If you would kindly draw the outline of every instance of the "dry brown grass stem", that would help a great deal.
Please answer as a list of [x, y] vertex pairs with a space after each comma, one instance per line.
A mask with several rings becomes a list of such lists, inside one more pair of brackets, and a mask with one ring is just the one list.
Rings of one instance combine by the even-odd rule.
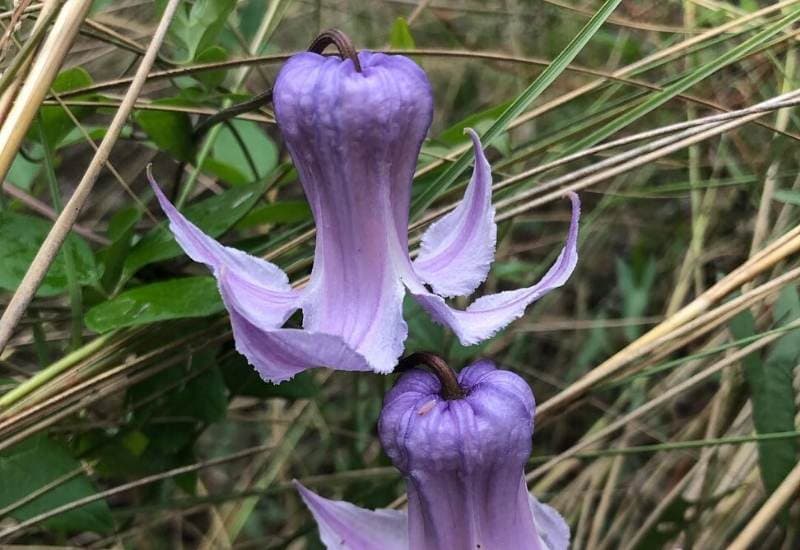
[[267, 452], [272, 450], [272, 445], [262, 445], [238, 451], [222, 457], [175, 468], [161, 473], [142, 477], [134, 481], [69, 502], [25, 520], [14, 526], [0, 532], [0, 540], [5, 539], [16, 533], [62, 513], [79, 508], [91, 503], [152, 483], [184, 474], [242, 459]]
[[[781, 238], [722, 279], [696, 299], [592, 370], [570, 386], [542, 404], [537, 410], [537, 417], [545, 418], [584, 394], [596, 385], [612, 376], [651, 349], [653, 344], [673, 332], [682, 332], [715, 304], [732, 292], [800, 249], [800, 233], [788, 239]], [[773, 284], [780, 279], [786, 279], [790, 272], [767, 284]], [[750, 294], [748, 293], [736, 299], [739, 300]]]
[[[800, 101], [800, 89], [791, 93], [778, 96], [754, 106], [737, 111], [738, 115], [727, 122], [702, 124], [629, 150], [543, 183], [532, 189], [516, 193], [513, 197], [495, 202], [495, 206], [499, 209], [510, 207], [498, 216], [498, 221], [508, 219], [532, 208], [562, 197], [566, 190], [578, 191], [607, 179], [664, 157], [674, 152], [736, 128], [750, 122], [772, 110], [797, 105]], [[518, 206], [513, 205], [530, 197], [543, 194], [551, 189], [555, 191]]]
[[[651, 64], [670, 57], [711, 39], [748, 24], [789, 6], [797, 4], [800, 0], [785, 0], [743, 16], [678, 43], [670, 47], [662, 49], [631, 64], [621, 68], [610, 74], [615, 78], [624, 78]], [[605, 79], [598, 79], [565, 94], [561, 95], [530, 111], [519, 116], [508, 126], [509, 130], [516, 128], [560, 106], [597, 89], [605, 83]], [[469, 150], [471, 146], [467, 144], [455, 150], [443, 160], [431, 163], [421, 173], [426, 173], [439, 167], [445, 162], [453, 161]]]
[[[532, 196], [543, 194], [547, 190], [556, 189], [585, 175], [592, 174], [603, 168], [620, 164], [624, 161], [637, 158], [648, 152], [656, 151], [683, 138], [692, 136], [709, 130], [724, 122], [739, 120], [750, 115], [761, 114], [797, 105], [800, 101], [800, 91], [794, 91], [743, 109], [696, 119], [649, 130], [592, 147], [525, 171], [493, 184], [494, 191], [503, 189], [513, 184], [571, 162], [585, 158], [590, 155], [632, 143], [678, 132], [673, 135], [619, 154], [537, 186], [530, 190], [517, 193], [511, 198], [494, 203], [497, 208], [508, 206]], [[454, 209], [457, 202], [431, 212], [410, 226], [410, 230], [419, 229]]]
[[774, 519], [794, 495], [800, 491], [800, 462], [790, 472], [778, 487], [770, 496], [764, 504], [732, 543], [728, 546], [728, 550], [747, 550], [764, 530], [771, 526]]
[[[51, 220], [55, 220], [57, 216], [56, 211], [50, 206], [11, 183], [2, 182], [2, 192], [19, 201], [26, 205], [29, 209]], [[72, 229], [78, 234], [91, 241], [103, 246], [110, 244], [110, 240], [103, 236], [96, 233], [87, 227], [79, 224], [75, 224]]]
[[[111, 122], [104, 137], [81, 180], [50, 231], [0, 319], [0, 352], [4, 348], [51, 265], [88, 197], [134, 105], [151, 69], [170, 22], [180, 2], [176, 0], [169, 0], [145, 55], [141, 61], [129, 90]], [[53, 78], [44, 86], [40, 86], [38, 99], [26, 102], [32, 119]], [[68, 6], [86, 5], [80, 15], [81, 20], [90, 2], [79, 0], [68, 0], [56, 22], [57, 26]], [[0, 159], [7, 151], [9, 138], [3, 139], [6, 124], [0, 131]], [[26, 124], [13, 149], [14, 155], [26, 130]], [[39, 58], [30, 71], [29, 82], [33, 77]], [[0, 160], [0, 173], [4, 175], [6, 170]], [[60, 65], [60, 58], [59, 63], [51, 69], [54, 75]], [[28, 84], [27, 80], [20, 94], [24, 92]], [[56, 33], [54, 28], [48, 42]], [[12, 122], [10, 115], [7, 124]]]
[[[24, 58], [14, 71], [13, 78], [0, 96], [0, 126], [4, 123], [7, 115], [12, 106], [32, 60], [32, 56], [24, 56]], [[38, 17], [27, 39], [32, 47], [34, 44], [34, 40], [39, 34], [45, 26], [49, 25], [56, 13], [59, 4], [58, 0], [48, 0], [42, 4], [42, 8]], [[12, 36], [13, 26], [10, 25], [7, 30], [9, 39]], [[16, 56], [24, 55], [24, 48], [20, 48]], [[13, 69], [9, 67], [4, 70], [8, 72]], [[17, 9], [12, 16], [16, 15]]]
[[[576, 455], [580, 451], [597, 443], [616, 431], [655, 409], [724, 369], [735, 364], [748, 355], [763, 348], [784, 335], [783, 331], [765, 335], [756, 341], [734, 352], [655, 397], [643, 405], [617, 419], [598, 431], [592, 433], [571, 447], [530, 472], [525, 476], [528, 481], [534, 480], [561, 462]], [[797, 320], [786, 326], [787, 330], [800, 328], [800, 320]]]
[[[91, 0], [67, 0], [64, 4], [30, 68], [28, 75], [17, 96], [20, 99], [14, 102], [0, 128], [0, 182], [4, 179], [37, 112], [68, 52], [70, 47], [91, 4]], [[51, 11], [43, 10], [42, 17], [49, 17]]]

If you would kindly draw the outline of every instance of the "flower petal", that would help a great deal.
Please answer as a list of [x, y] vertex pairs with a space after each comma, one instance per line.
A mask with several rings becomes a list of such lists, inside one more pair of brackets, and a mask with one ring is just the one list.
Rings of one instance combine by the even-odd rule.
[[344, 501], [336, 501], [323, 498], [306, 488], [298, 482], [294, 481], [295, 486], [317, 522], [322, 540], [328, 550], [409, 550], [407, 523], [407, 516], [404, 512], [388, 509], [366, 510]]
[[425, 73], [409, 58], [361, 51], [358, 55], [363, 72], [357, 72], [352, 61], [310, 53], [295, 54], [281, 69], [274, 86], [274, 104], [276, 117], [314, 216], [317, 230], [313, 271], [303, 301], [303, 326], [307, 330], [339, 336], [352, 348], [364, 356], [378, 373], [391, 372], [401, 354], [408, 329], [402, 315], [404, 288], [397, 265], [389, 251], [400, 230], [407, 239], [409, 193], [419, 151], [432, 116], [432, 94]]
[[[262, 259], [249, 255], [242, 251], [224, 246], [204, 233], [180, 213], [170, 202], [163, 193], [156, 182], [148, 175], [150, 184], [163, 211], [170, 221], [170, 229], [178, 243], [187, 255], [195, 261], [205, 264], [211, 268], [215, 275], [222, 266], [237, 270], [267, 288], [290, 295], [298, 296], [289, 284], [287, 275], [275, 265]], [[294, 310], [299, 306], [295, 305]]]
[[411, 293], [420, 304], [436, 321], [449, 327], [455, 332], [462, 344], [472, 345], [488, 338], [523, 314], [527, 306], [550, 291], [563, 285], [568, 279], [575, 267], [578, 259], [577, 248], [578, 229], [580, 214], [580, 202], [576, 193], [568, 193], [572, 206], [572, 218], [566, 243], [556, 261], [538, 283], [531, 287], [484, 296], [475, 301], [464, 311], [454, 309], [447, 305], [443, 298], [428, 291], [414, 273], [407, 274], [404, 280]]
[[271, 307], [271, 294], [236, 273], [223, 269], [219, 275], [220, 290], [224, 301], [230, 313], [236, 348], [254, 367], [266, 381], [281, 382], [304, 370], [319, 367], [331, 367], [339, 370], [370, 371], [371, 367], [364, 357], [353, 349], [339, 336], [311, 331], [277, 327], [271, 314], [265, 311]]
[[475, 158], [473, 175], [462, 200], [454, 210], [430, 226], [423, 235], [419, 255], [413, 264], [415, 273], [440, 296], [463, 296], [471, 293], [485, 280], [494, 257], [497, 229], [494, 219], [495, 211], [491, 201], [492, 190], [491, 169], [486, 159], [478, 135], [471, 129], [467, 129], [473, 144]]
[[569, 548], [570, 536], [570, 531], [568, 526], [563, 518], [555, 509], [548, 505], [540, 503], [533, 495], [529, 495], [529, 501], [530, 507], [539, 536], [544, 550], [566, 550]]

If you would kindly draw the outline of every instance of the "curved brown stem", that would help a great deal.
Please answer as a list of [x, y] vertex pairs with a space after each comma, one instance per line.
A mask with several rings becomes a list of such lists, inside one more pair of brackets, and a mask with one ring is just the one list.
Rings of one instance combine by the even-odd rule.
[[344, 59], [350, 59], [353, 63], [357, 72], [363, 72], [358, 58], [357, 51], [349, 37], [339, 29], [333, 28], [324, 31], [317, 36], [308, 48], [308, 51], [320, 54], [331, 44], [335, 45], [340, 55]]
[[466, 392], [458, 383], [455, 371], [439, 356], [429, 352], [417, 352], [400, 359], [397, 370], [402, 371], [407, 370], [420, 365], [428, 367], [436, 376], [439, 380], [441, 385], [441, 396], [447, 400], [456, 400], [466, 397]]

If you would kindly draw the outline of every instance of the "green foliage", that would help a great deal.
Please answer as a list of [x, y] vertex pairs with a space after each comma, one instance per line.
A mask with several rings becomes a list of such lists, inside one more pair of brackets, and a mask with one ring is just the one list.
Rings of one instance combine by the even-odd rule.
[[279, 384], [265, 382], [243, 356], [236, 354], [232, 354], [222, 363], [221, 370], [226, 385], [231, 394], [261, 398], [280, 397], [290, 399], [312, 398], [318, 393], [319, 389], [318, 385], [315, 381], [311, 372], [300, 373], [290, 380]]
[[[169, 153], [179, 160], [188, 162], [192, 160], [193, 155], [192, 130], [192, 124], [187, 114], [173, 111], [140, 110], [135, 113], [135, 120], [147, 134], [157, 148]], [[174, 98], [162, 98], [152, 102], [153, 106], [166, 105], [185, 105], [184, 101]]]
[[[278, 163], [278, 152], [274, 143], [256, 123], [243, 120], [235, 120], [221, 128], [213, 147], [213, 163], [203, 165], [205, 169], [233, 185], [243, 185], [264, 178], [274, 170]], [[249, 161], [253, 162], [256, 173], [254, 173]], [[242, 141], [237, 140], [234, 131]], [[243, 147], [247, 149], [247, 153], [243, 152]]]
[[[94, 495], [97, 491], [86, 474], [79, 470], [83, 467], [70, 453], [66, 447], [44, 435], [29, 438], [0, 453], [0, 509], [32, 495], [43, 487], [69, 476], [69, 480], [62, 483], [10, 512], [11, 517], [22, 521], [82, 498]], [[68, 532], [87, 530], [105, 534], [113, 529], [113, 522], [107, 502], [101, 499], [79, 508], [62, 513], [46, 520], [43, 524], [48, 528]]]
[[310, 220], [312, 216], [310, 208], [308, 204], [305, 200], [299, 200], [293, 201], [287, 200], [255, 207], [236, 224], [236, 228], [245, 229], [265, 224], [289, 224], [302, 222]]
[[[646, 313], [656, 273], [656, 266], [654, 258], [649, 258], [638, 274], [627, 264], [618, 258], [616, 264], [618, 284], [623, 301], [622, 314], [627, 318], [640, 318]], [[641, 333], [641, 327], [634, 324], [624, 326], [624, 333], [628, 341], [634, 341]]]
[[85, 320], [87, 326], [98, 332], [106, 332], [128, 326], [142, 325], [166, 320], [208, 316], [221, 311], [223, 307], [215, 279], [208, 276], [199, 276], [164, 281], [140, 286], [124, 292], [113, 298], [95, 306], [86, 313]]
[[[75, 123], [63, 107], [57, 106], [43, 106], [39, 111], [42, 123], [43, 131], [52, 149], [57, 149], [61, 143], [75, 127]], [[93, 83], [91, 76], [82, 67], [75, 67], [59, 73], [52, 85], [52, 89], [57, 93], [70, 91], [86, 87]], [[71, 106], [70, 111], [75, 118], [81, 120], [94, 110], [84, 106]], [[77, 99], [88, 99], [85, 95]]]
[[[39, 247], [44, 240], [51, 227], [51, 223], [40, 218], [3, 209], [0, 214], [0, 288], [11, 290], [16, 289], [31, 263]], [[73, 249], [77, 281], [82, 285], [91, 285], [97, 282], [100, 276], [100, 269], [88, 244], [78, 236], [70, 235], [69, 240]], [[51, 296], [63, 293], [68, 289], [64, 253], [63, 249], [56, 257], [37, 293], [38, 296]]]
[[235, 0], [196, 0], [195, 2], [178, 10], [170, 27], [170, 34], [180, 47], [181, 52], [185, 62], [196, 60], [198, 55], [214, 44], [223, 28], [236, 3]]
[[404, 18], [398, 16], [395, 20], [391, 28], [389, 41], [390, 45], [393, 49], [415, 49], [415, 42], [407, 22]]
[[[510, 104], [494, 121], [490, 127], [481, 135], [484, 147], [491, 145], [498, 136], [505, 130], [512, 120], [520, 114], [547, 89], [566, 68], [596, 33], [622, 0], [606, 0], [578, 34], [570, 42], [566, 47], [540, 75], [519, 95]], [[414, 211], [419, 212], [432, 203], [438, 195], [447, 189], [458, 177], [466, 167], [473, 156], [465, 152], [419, 196], [414, 200]]]
[[[753, 407], [753, 421], [758, 435], [796, 430], [795, 419], [796, 413], [793, 383], [795, 367], [800, 361], [800, 339], [795, 331], [791, 331], [776, 341], [764, 359], [757, 353], [749, 354], [744, 361], [744, 370]], [[794, 439], [760, 441], [758, 445], [761, 475], [767, 494], [772, 493], [796, 464], [798, 459], [798, 442]], [[774, 308], [774, 321], [780, 325], [800, 318], [800, 298], [795, 287], [786, 287], [780, 294]], [[755, 334], [755, 321], [748, 310], [732, 320], [731, 329], [736, 338], [744, 338]]]
[[[207, 234], [217, 237], [234, 225], [258, 201], [266, 186], [266, 180], [250, 185], [245, 185], [230, 189], [218, 195], [192, 204], [184, 210], [185, 216]], [[165, 225], [162, 224], [145, 234], [132, 248], [124, 263], [122, 270], [122, 279], [126, 280], [143, 267], [151, 263], [168, 259], [182, 255], [182, 251]]]

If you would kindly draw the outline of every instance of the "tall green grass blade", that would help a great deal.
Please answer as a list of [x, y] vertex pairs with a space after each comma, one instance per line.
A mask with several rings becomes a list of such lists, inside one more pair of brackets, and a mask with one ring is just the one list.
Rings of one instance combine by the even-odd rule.
[[676, 81], [666, 86], [660, 91], [655, 93], [626, 114], [614, 120], [583, 138], [572, 143], [564, 153], [568, 154], [592, 146], [631, 124], [643, 116], [651, 112], [665, 103], [726, 66], [741, 59], [756, 50], [789, 25], [800, 19], [800, 9], [799, 7], [777, 21], [769, 25], [742, 43]]
[[[607, 0], [597, 12], [554, 60], [510, 105], [480, 137], [484, 146], [488, 146], [505, 130], [512, 120], [520, 114], [549, 87], [573, 60], [595, 34], [622, 0]], [[412, 209], [413, 216], [426, 208], [459, 177], [472, 158], [471, 152], [465, 152], [415, 199]]]
[[[743, 360], [745, 377], [749, 388], [753, 411], [753, 422], [757, 433], [762, 434], [795, 430], [795, 409], [793, 383], [793, 371], [800, 357], [800, 341], [795, 334], [789, 334], [777, 340], [764, 360], [757, 354], [751, 354]], [[759, 442], [759, 466], [767, 494], [771, 494], [797, 462], [798, 446], [795, 440]], [[787, 287], [780, 294], [775, 306], [776, 322], [785, 323], [800, 317], [800, 298], [795, 287]], [[736, 317], [731, 323], [731, 329], [736, 337], [746, 337], [753, 334], [756, 322], [748, 311]]]

